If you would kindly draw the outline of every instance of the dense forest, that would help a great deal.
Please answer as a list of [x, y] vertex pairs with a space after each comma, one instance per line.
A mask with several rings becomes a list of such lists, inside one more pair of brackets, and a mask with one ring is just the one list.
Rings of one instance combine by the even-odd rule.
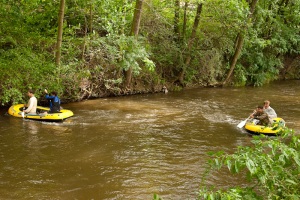
[[174, 91], [187, 87], [212, 86], [260, 86], [277, 79], [300, 79], [300, 44], [300, 0], [144, 0], [115, 0], [109, 1], [87, 0], [1, 0], [0, 13], [0, 102], [2, 106], [25, 102], [27, 89], [36, 90], [36, 96], [41, 97], [44, 88], [57, 91], [64, 102], [100, 97], [152, 92], [159, 92], [164, 85]]

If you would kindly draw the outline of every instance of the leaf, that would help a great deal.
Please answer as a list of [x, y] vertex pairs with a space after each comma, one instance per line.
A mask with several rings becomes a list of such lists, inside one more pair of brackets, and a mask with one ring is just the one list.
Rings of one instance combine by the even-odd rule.
[[249, 159], [249, 160], [246, 161], [246, 165], [251, 174], [254, 174], [256, 170], [255, 165], [253, 161]]
[[300, 161], [298, 156], [294, 156], [294, 160], [297, 164], [300, 168]]
[[227, 166], [229, 170], [230, 172], [232, 168], [232, 166], [231, 159], [230, 161], [229, 158], [226, 162]]
[[296, 182], [290, 179], [286, 179], [285, 181], [290, 183], [294, 185], [298, 185]]
[[238, 173], [240, 170], [240, 166], [238, 161], [235, 161], [235, 163], [234, 167], [235, 171], [233, 172]]

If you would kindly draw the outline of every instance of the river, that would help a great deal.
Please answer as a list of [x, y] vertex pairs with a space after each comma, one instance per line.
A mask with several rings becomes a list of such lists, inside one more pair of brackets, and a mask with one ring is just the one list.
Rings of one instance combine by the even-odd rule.
[[[284, 119], [288, 127], [294, 129], [297, 134], [300, 130], [300, 80], [294, 81], [280, 81], [258, 88], [249, 87], [239, 88], [202, 88], [173, 92], [106, 98], [67, 104], [63, 104], [64, 108], [72, 110], [75, 115], [61, 123], [37, 122], [9, 116], [4, 109], [0, 110], [0, 199], [47, 199], [60, 200], [77, 199], [81, 200], [92, 199], [102, 200], [129, 199], [151, 200], [155, 192], [165, 199], [196, 199], [199, 186], [209, 158], [207, 152], [218, 151], [233, 152], [238, 146], [250, 144], [251, 136], [245, 131], [236, 127], [238, 123], [248, 117], [257, 105], [262, 105], [264, 100], [268, 99], [278, 115]], [[212, 174], [205, 184], [224, 188], [236, 185], [242, 185], [247, 182], [239, 177], [231, 176], [227, 171], [223, 170]]]

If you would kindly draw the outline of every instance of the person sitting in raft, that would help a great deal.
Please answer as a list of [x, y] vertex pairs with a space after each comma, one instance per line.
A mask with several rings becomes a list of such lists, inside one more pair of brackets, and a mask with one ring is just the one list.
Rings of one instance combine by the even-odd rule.
[[264, 111], [263, 106], [258, 106], [255, 113], [250, 116], [252, 118], [257, 119], [260, 121], [256, 124], [259, 125], [266, 126], [271, 125], [271, 122], [267, 113]]
[[47, 90], [45, 88], [45, 93], [46, 93], [45, 97], [48, 101], [49, 99], [50, 109], [49, 113], [56, 113], [60, 112], [60, 106], [61, 102], [58, 96], [57, 97], [57, 92], [53, 91], [52, 93], [51, 91], [51, 95], [49, 95]]
[[272, 120], [273, 118], [277, 118], [277, 115], [274, 109], [270, 107], [270, 102], [269, 100], [265, 100], [264, 103], [264, 110], [268, 115], [271, 119]]
[[31, 90], [28, 90], [27, 94], [30, 99], [29, 100], [27, 105], [25, 105], [23, 106], [28, 108], [27, 109], [23, 109], [23, 112], [27, 114], [28, 115], [36, 115], [37, 104], [37, 100], [35, 96], [34, 95], [34, 91], [30, 89]]

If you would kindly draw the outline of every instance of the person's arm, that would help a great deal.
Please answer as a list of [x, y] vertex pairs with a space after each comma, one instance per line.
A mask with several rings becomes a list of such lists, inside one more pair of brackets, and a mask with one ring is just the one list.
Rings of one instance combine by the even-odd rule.
[[255, 118], [257, 114], [257, 111], [256, 108], [250, 116], [250, 118]]
[[45, 98], [48, 100], [52, 100], [55, 98], [53, 96], [49, 95], [48, 91], [47, 90], [46, 88], [44, 91], [45, 95], [46, 93]]
[[24, 112], [27, 113], [33, 108], [33, 103], [31, 98], [30, 97], [28, 104], [27, 103], [28, 107], [25, 111], [24, 109]]
[[276, 118], [277, 116], [277, 115], [274, 109], [270, 109], [268, 114], [270, 118]]
[[52, 96], [48, 94], [46, 94], [45, 97], [47, 100], [52, 100], [56, 97], [54, 96]]
[[267, 113], [263, 113], [263, 114], [255, 116], [255, 119], [259, 119], [259, 120], [263, 119], [267, 117]]
[[259, 112], [257, 110], [253, 112], [255, 113], [252, 114], [253, 117], [251, 118], [257, 119], [258, 116], [260, 116]]

